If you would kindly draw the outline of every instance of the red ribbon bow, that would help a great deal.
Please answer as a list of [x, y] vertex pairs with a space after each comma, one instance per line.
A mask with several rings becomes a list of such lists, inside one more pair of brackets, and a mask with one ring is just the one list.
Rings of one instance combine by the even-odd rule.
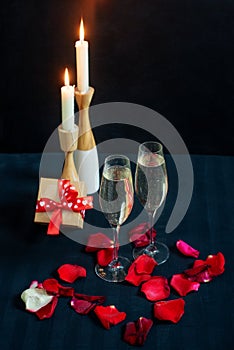
[[58, 191], [60, 202], [57, 202], [51, 199], [47, 198], [40, 198], [37, 202], [36, 208], [36, 212], [48, 212], [53, 211], [48, 227], [47, 234], [54, 235], [59, 234], [59, 229], [62, 222], [62, 210], [70, 210], [77, 213], [81, 214], [82, 218], [84, 218], [85, 210], [93, 208], [93, 197], [91, 196], [82, 197], [78, 197], [78, 192], [74, 186], [70, 182], [70, 180], [60, 179], [62, 180], [58, 180]]

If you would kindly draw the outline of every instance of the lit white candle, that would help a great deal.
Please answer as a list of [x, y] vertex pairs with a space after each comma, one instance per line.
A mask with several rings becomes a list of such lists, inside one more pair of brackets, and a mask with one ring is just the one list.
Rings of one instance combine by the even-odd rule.
[[64, 80], [65, 86], [62, 86], [61, 89], [62, 112], [62, 125], [63, 129], [69, 131], [69, 130], [73, 130], [74, 126], [74, 86], [70, 86], [69, 83], [69, 75], [67, 67], [65, 70], [65, 75]]
[[79, 92], [81, 93], [85, 93], [88, 91], [89, 85], [89, 65], [88, 58], [89, 60], [88, 53], [88, 41], [84, 41], [84, 28], [83, 21], [81, 18], [80, 29], [80, 40], [75, 42], [76, 52], [77, 76], [77, 87]]

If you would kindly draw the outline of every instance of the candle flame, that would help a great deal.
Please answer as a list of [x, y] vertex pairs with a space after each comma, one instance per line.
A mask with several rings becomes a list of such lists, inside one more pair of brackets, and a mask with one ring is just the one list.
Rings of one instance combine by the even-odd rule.
[[69, 82], [70, 84], [69, 79], [69, 75], [68, 70], [66, 67], [65, 72], [64, 78], [65, 86], [69, 86]]
[[83, 18], [81, 18], [80, 27], [80, 41], [83, 41], [84, 39], [84, 29]]

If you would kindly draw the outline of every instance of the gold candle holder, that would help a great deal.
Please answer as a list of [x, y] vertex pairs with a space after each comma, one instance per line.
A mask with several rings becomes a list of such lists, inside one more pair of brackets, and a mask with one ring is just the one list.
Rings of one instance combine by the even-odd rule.
[[89, 109], [94, 92], [94, 88], [93, 87], [89, 87], [88, 91], [85, 93], [80, 93], [76, 87], [75, 92], [75, 96], [76, 100], [79, 110], [79, 128], [78, 147], [76, 147], [80, 150], [89, 150], [95, 147], [97, 145], [96, 144], [93, 133], [91, 128], [89, 116]]
[[75, 92], [75, 96], [76, 100], [79, 110], [79, 129], [78, 142], [75, 162], [77, 166], [80, 180], [85, 182], [87, 187], [87, 193], [91, 194], [98, 191], [99, 185], [99, 166], [97, 150], [95, 139], [93, 133], [90, 122], [89, 113], [89, 109], [92, 99], [94, 92], [94, 88], [90, 86], [86, 93], [80, 93], [76, 87]]
[[74, 129], [70, 131], [64, 130], [61, 124], [58, 128], [58, 132], [59, 136], [60, 146], [62, 150], [65, 154], [65, 160], [62, 173], [61, 178], [66, 179], [71, 181], [71, 183], [74, 183], [79, 181], [79, 177], [74, 163], [74, 157], [73, 152], [77, 149], [78, 135], [78, 129], [77, 125], [74, 125]]
[[[74, 153], [77, 149], [78, 135], [78, 126], [74, 124], [74, 129], [70, 131], [64, 130], [61, 124], [58, 128], [58, 132], [61, 150], [65, 153], [65, 160], [61, 176], [61, 179], [69, 180], [78, 192], [78, 197], [86, 197], [87, 192], [85, 183], [80, 181], [78, 175], [74, 162]], [[38, 195], [38, 200], [45, 198], [56, 202], [60, 202], [61, 200], [58, 190], [58, 179], [46, 178], [41, 178], [40, 181]], [[84, 220], [79, 212], [74, 212], [71, 210], [66, 210], [62, 209], [62, 220], [61, 224], [68, 226], [73, 226], [83, 228]], [[40, 223], [50, 223], [54, 211], [41, 211], [36, 209], [34, 221]], [[55, 231], [46, 233], [50, 234], [59, 234], [59, 227]]]

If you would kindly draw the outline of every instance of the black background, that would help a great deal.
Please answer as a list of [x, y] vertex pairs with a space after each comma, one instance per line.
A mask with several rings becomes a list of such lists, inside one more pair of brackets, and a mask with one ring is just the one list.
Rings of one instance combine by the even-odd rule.
[[[75, 42], [78, 38], [79, 21], [83, 14], [85, 25], [86, 37], [90, 45], [90, 84], [96, 88], [93, 104], [116, 101], [136, 103], [153, 109], [163, 115], [174, 125], [185, 141], [190, 153], [233, 155], [232, 138], [232, 121], [234, 117], [234, 28], [233, 24], [234, 12], [234, 3], [230, 0], [127, 0], [123, 1], [107, 0], [40, 0], [9, 0], [1, 6], [1, 77], [0, 152], [42, 152], [48, 138], [61, 121], [60, 88], [63, 84], [63, 77], [65, 66], [69, 68], [72, 84], [76, 84]], [[105, 137], [106, 129], [96, 130], [97, 143]]]

